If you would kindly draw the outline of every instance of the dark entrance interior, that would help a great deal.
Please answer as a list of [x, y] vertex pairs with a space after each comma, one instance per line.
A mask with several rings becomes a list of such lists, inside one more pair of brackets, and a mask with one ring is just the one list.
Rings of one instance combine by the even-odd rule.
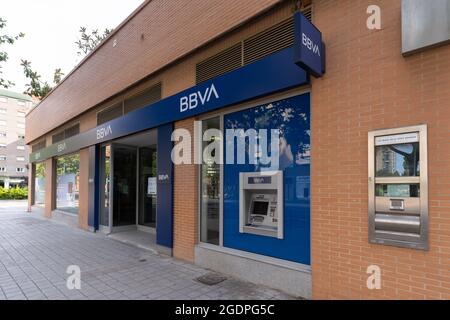
[[157, 130], [150, 130], [142, 133], [123, 138], [101, 147], [100, 194], [100, 224], [107, 232], [137, 229], [145, 231], [155, 230], [156, 220], [157, 211], [156, 207], [157, 195], [156, 183], [157, 171]]

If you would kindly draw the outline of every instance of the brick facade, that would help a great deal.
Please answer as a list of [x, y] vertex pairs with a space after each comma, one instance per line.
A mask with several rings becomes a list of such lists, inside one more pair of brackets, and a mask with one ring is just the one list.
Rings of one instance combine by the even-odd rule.
[[[173, 250], [173, 255], [178, 258], [194, 263], [194, 247], [197, 242], [198, 215], [197, 202], [198, 194], [197, 190], [198, 186], [198, 168], [196, 164], [182, 164], [174, 166], [174, 207], [173, 211], [174, 217], [174, 229], [173, 237], [174, 241]], [[180, 121], [175, 124], [175, 129], [186, 129], [193, 133], [194, 125], [194, 119]], [[191, 150], [194, 150], [193, 142], [191, 140]]]
[[[311, 164], [311, 238], [313, 299], [433, 299], [450, 299], [450, 107], [450, 45], [443, 46], [405, 57], [401, 56], [401, 39], [400, 0], [340, 0], [313, 0], [313, 21], [322, 32], [327, 48], [327, 70], [324, 78], [311, 80], [311, 135], [312, 141]], [[368, 244], [368, 202], [367, 135], [370, 130], [417, 125], [428, 124], [429, 235], [430, 251], [424, 251]], [[29, 141], [44, 137], [51, 145], [51, 134], [75, 122], [80, 122], [80, 132], [96, 127], [96, 113], [121, 98], [158, 82], [162, 82], [162, 96], [167, 97], [195, 85], [195, 67], [198, 62], [291, 16], [292, 2], [286, 1], [248, 23], [238, 26], [238, 21], [244, 21], [278, 1], [250, 1], [245, 3], [229, 1], [230, 10], [222, 20], [234, 21], [237, 28], [191, 53], [178, 59], [167, 66], [160, 59], [145, 68], [140, 68], [154, 58], [147, 56], [125, 71], [118, 69], [122, 76], [91, 94], [72, 93], [84, 99], [74, 111], [63, 98], [66, 92], [76, 84], [95, 88], [82, 80], [94, 71], [76, 71], [51, 96], [27, 118], [31, 125]], [[198, 237], [198, 169], [196, 165], [185, 164], [174, 167], [174, 236], [173, 256], [194, 263], [194, 250]], [[89, 154], [82, 149], [80, 161], [80, 227], [87, 229], [87, 187]], [[53, 163], [50, 158], [46, 163], [46, 216], [50, 218], [54, 205]], [[371, 30], [366, 29], [367, 7], [373, 4], [380, 5], [382, 12], [382, 30]], [[368, 265], [378, 265], [382, 272], [382, 289], [369, 291], [366, 286]], [[43, 123], [40, 119], [48, 117], [47, 106], [64, 105], [65, 114], [44, 127], [36, 128]], [[143, 11], [134, 22], [136, 26], [125, 25], [118, 37], [127, 30], [144, 30], [139, 25], [149, 24], [152, 15]], [[220, 31], [232, 27], [222, 25], [189, 41], [201, 43], [207, 42]], [[194, 118], [175, 122], [175, 128], [185, 128], [192, 132]], [[207, 3], [218, 10], [224, 8], [222, 2]], [[191, 50], [180, 45], [175, 51], [179, 54]], [[187, 37], [177, 25], [181, 43]], [[94, 54], [88, 65], [100, 63]], [[142, 53], [143, 48], [132, 47], [136, 54]], [[180, 16], [175, 16], [175, 21], [185, 21]], [[157, 57], [164, 55], [164, 51], [157, 51]], [[100, 64], [109, 65], [109, 59]], [[121, 54], [126, 58], [128, 51]], [[238, 11], [242, 13], [231, 18]]]
[[[314, 4], [314, 21], [323, 34], [327, 49], [327, 72], [323, 79], [312, 80], [312, 170], [311, 175], [312, 193], [312, 257], [313, 297], [321, 299], [337, 298], [430, 299], [450, 299], [450, 158], [450, 45], [432, 49], [404, 58], [401, 54], [401, 1], [336, 1], [316, 0]], [[421, 124], [428, 124], [429, 238], [430, 250], [424, 251], [368, 244], [368, 231], [367, 133], [372, 130]], [[380, 5], [382, 14], [382, 30], [371, 31], [366, 28], [366, 8], [372, 4]], [[382, 273], [382, 290], [368, 290], [366, 286], [366, 269], [371, 264], [379, 265]]]

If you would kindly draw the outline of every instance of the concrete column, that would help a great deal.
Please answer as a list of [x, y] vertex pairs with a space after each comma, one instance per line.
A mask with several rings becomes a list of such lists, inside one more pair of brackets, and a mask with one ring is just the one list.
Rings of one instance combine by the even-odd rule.
[[56, 199], [55, 197], [56, 195], [55, 189], [56, 187], [55, 166], [52, 158], [45, 160], [45, 176], [46, 174], [45, 181], [45, 205], [44, 216], [47, 218], [51, 218], [53, 209], [55, 209]]
[[10, 181], [9, 177], [6, 177], [4, 181], [4, 187], [5, 189], [9, 189], [10, 187]]

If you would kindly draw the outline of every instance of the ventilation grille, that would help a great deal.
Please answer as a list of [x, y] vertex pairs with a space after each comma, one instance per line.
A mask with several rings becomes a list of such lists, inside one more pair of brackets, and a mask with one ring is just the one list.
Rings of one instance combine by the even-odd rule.
[[59, 142], [72, 136], [79, 134], [79, 124], [76, 124], [56, 134], [52, 135], [52, 144], [58, 143]]
[[32, 152], [36, 152], [40, 150], [45, 148], [46, 146], [46, 142], [47, 141], [43, 140], [39, 142], [33, 145], [32, 144], [31, 150], [32, 148]]
[[196, 82], [200, 83], [236, 69], [242, 66], [242, 45], [243, 44], [239, 43], [223, 51], [216, 55], [211, 57], [196, 65]]
[[52, 135], [52, 144], [58, 143], [59, 142], [63, 140], [64, 140], [64, 131], [60, 132], [56, 134]]
[[124, 112], [127, 113], [132, 111], [149, 105], [161, 100], [161, 83], [159, 83], [138, 94], [129, 98], [125, 99], [124, 104]]
[[290, 18], [248, 39], [244, 40], [244, 64], [248, 64], [260, 59], [273, 53], [293, 45], [294, 41], [294, 22], [292, 18]]
[[304, 16], [310, 21], [312, 21], [312, 8], [313, 7], [309, 6], [305, 8], [301, 11]]
[[79, 129], [79, 124], [77, 124], [64, 130], [65, 136], [64, 138], [66, 139], [68, 138], [76, 135], [79, 134], [80, 130]]
[[97, 115], [97, 125], [100, 125], [123, 115], [123, 105], [122, 101], [104, 110], [99, 112]]
[[[273, 53], [293, 45], [294, 41], [294, 22], [292, 17], [259, 33], [209, 58], [197, 64], [196, 69], [196, 80], [197, 84], [213, 78], [219, 76], [260, 59]], [[308, 20], [312, 20], [312, 10], [310, 5], [302, 10], [302, 12]]]

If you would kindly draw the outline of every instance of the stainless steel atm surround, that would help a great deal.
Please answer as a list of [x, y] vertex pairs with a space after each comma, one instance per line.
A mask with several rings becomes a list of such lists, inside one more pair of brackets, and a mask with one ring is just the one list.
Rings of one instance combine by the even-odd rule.
[[239, 176], [240, 201], [239, 208], [239, 229], [240, 233], [249, 233], [264, 236], [274, 237], [282, 240], [284, 236], [284, 231], [283, 188], [283, 171], [266, 171], [264, 172], [241, 172]]
[[[369, 242], [373, 243], [418, 249], [428, 250], [428, 206], [427, 143], [427, 125], [418, 125], [408, 127], [371, 131], [368, 135], [368, 194]], [[400, 151], [396, 148], [411, 149], [417, 156], [408, 155], [409, 162], [400, 157], [407, 153]], [[380, 170], [376, 170], [380, 164], [384, 167]]]

